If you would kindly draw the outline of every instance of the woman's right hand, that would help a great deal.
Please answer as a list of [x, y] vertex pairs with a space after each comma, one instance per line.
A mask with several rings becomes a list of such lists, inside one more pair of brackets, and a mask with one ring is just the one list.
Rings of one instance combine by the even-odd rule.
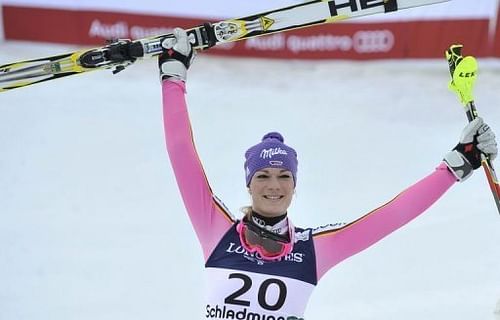
[[191, 37], [187, 35], [186, 30], [179, 28], [175, 28], [172, 37], [169, 37], [162, 42], [163, 51], [158, 59], [160, 71], [160, 76], [161, 80], [172, 79], [186, 81], [187, 70], [194, 59], [196, 53], [192, 46]]

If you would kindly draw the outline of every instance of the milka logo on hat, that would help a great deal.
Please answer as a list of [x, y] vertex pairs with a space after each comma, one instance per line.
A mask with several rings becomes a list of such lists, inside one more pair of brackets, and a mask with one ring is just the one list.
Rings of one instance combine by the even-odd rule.
[[260, 158], [265, 159], [271, 158], [276, 155], [288, 155], [288, 153], [284, 150], [279, 147], [276, 148], [262, 149], [260, 154]]

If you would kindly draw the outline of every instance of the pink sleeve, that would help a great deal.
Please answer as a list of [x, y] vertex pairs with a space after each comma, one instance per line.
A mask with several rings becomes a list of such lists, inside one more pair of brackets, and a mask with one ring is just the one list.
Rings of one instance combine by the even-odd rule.
[[420, 215], [437, 200], [454, 184], [456, 180], [452, 173], [447, 168], [443, 162], [433, 173], [418, 182], [401, 193], [391, 201], [367, 214], [355, 221], [339, 229], [318, 233], [313, 236], [317, 263], [317, 270], [318, 280], [332, 267], [347, 258], [367, 248]]
[[190, 219], [202, 247], [204, 255], [206, 261], [221, 238], [233, 223], [231, 216], [214, 196], [207, 180], [200, 160], [195, 149], [185, 98], [185, 84], [181, 81], [171, 81], [167, 80], [162, 82], [163, 108], [164, 125], [167, 149], [180, 192]]

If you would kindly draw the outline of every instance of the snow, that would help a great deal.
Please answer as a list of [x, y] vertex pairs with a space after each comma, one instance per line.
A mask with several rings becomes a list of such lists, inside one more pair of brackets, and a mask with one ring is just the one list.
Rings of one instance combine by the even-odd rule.
[[[141, 62], [116, 75], [101, 71], [0, 93], [0, 320], [199, 319], [203, 317], [203, 257], [182, 204], [164, 147], [160, 87], [155, 60]], [[445, 60], [355, 62], [339, 61], [308, 61], [220, 58], [201, 54], [189, 72], [188, 99], [196, 144], [213, 190], [235, 214], [250, 201], [244, 185], [243, 152], [269, 131], [278, 130], [299, 153], [298, 187], [290, 215], [297, 226], [314, 226], [353, 219], [381, 205], [436, 167], [445, 153], [456, 144], [466, 119], [455, 96], [447, 90], [448, 72]], [[500, 298], [500, 219], [483, 173], [479, 170], [467, 181], [456, 185], [424, 215], [372, 247], [335, 267], [319, 284], [310, 301], [305, 319], [379, 320], [464, 319], [498, 320], [493, 313]], [[480, 70], [476, 91], [477, 108], [493, 129], [500, 133], [500, 64], [494, 60], [479, 60]], [[57, 45], [9, 42], [0, 44], [0, 63], [64, 52], [75, 48]]]

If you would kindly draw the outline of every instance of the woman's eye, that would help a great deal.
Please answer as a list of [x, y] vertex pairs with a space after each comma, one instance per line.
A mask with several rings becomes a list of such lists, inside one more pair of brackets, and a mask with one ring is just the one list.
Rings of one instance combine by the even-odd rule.
[[283, 179], [287, 179], [292, 177], [288, 174], [285, 174], [278, 176]]
[[262, 179], [264, 179], [268, 177], [269, 176], [264, 174], [261, 174], [257, 175], [257, 178]]

